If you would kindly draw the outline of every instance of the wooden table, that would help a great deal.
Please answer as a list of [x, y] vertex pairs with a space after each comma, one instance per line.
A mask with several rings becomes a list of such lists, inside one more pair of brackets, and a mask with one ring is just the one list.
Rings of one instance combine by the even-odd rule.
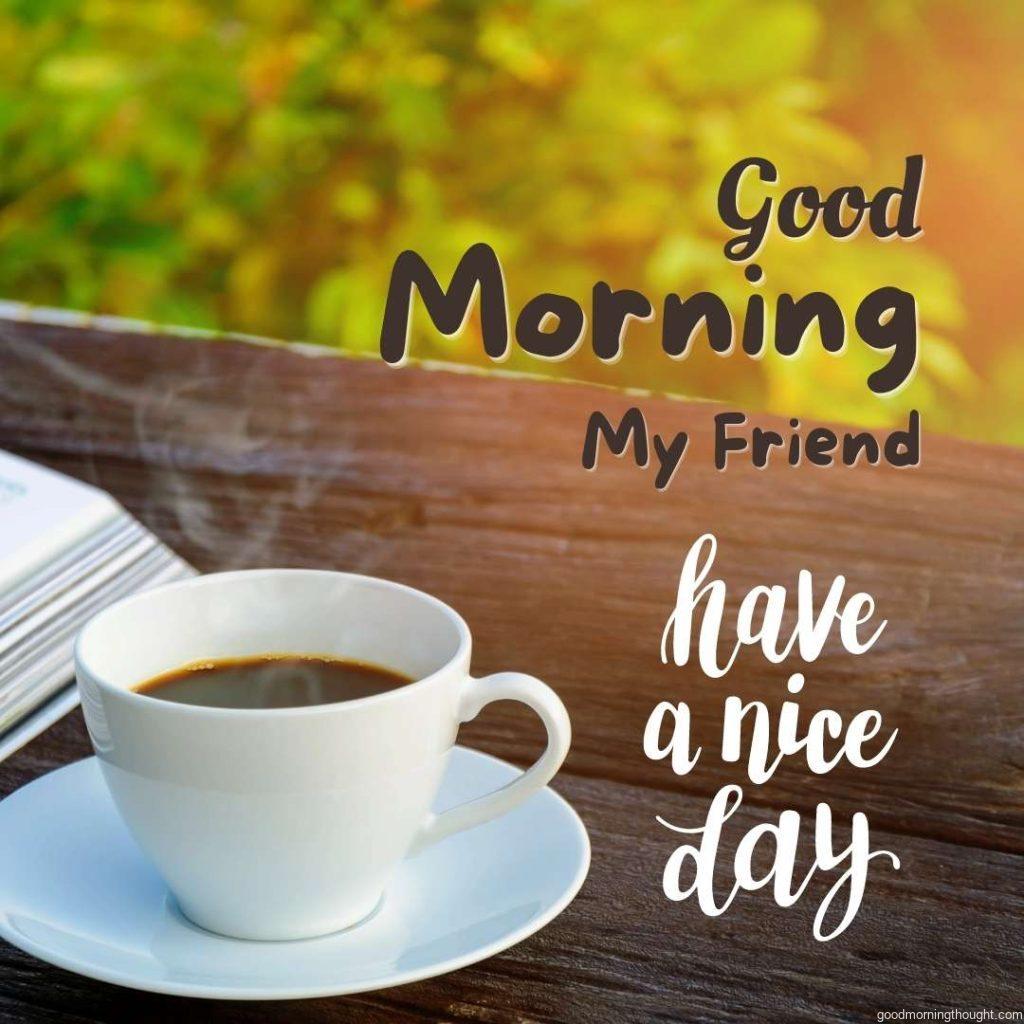
[[[1024, 453], [927, 437], [919, 470], [713, 467], [707, 453], [714, 406], [623, 395], [595, 388], [411, 368], [391, 370], [376, 360], [318, 358], [271, 346], [3, 321], [0, 325], [0, 446], [101, 485], [201, 570], [270, 565], [328, 567], [384, 575], [431, 591], [463, 612], [475, 632], [475, 670], [521, 669], [550, 681], [564, 697], [575, 726], [574, 747], [554, 786], [580, 811], [594, 843], [592, 872], [578, 899], [550, 927], [498, 957], [438, 979], [354, 997], [285, 1004], [199, 1004], [118, 989], [51, 968], [8, 946], [0, 948], [0, 1019], [12, 1022], [146, 1020], [281, 1021], [867, 1021], [881, 1009], [1021, 1009], [1024, 959]], [[703, 917], [694, 901], [670, 904], [661, 892], [661, 867], [676, 842], [654, 817], [697, 825], [719, 785], [743, 781], [741, 768], [710, 756], [685, 778], [642, 756], [641, 729], [660, 699], [689, 701], [697, 740], [713, 747], [726, 692], [781, 702], [787, 670], [750, 653], [724, 681], [660, 664], [659, 643], [685, 550], [709, 529], [720, 539], [718, 568], [735, 596], [758, 582], [791, 584], [802, 566], [827, 582], [838, 572], [874, 595], [890, 626], [872, 652], [855, 659], [834, 644], [807, 671], [804, 708], [879, 709], [900, 735], [888, 758], [869, 771], [843, 767], [819, 778], [796, 762], [758, 790], [745, 784], [747, 826], [790, 806], [806, 812], [826, 798], [840, 818], [865, 810], [875, 845], [898, 852], [903, 868], [873, 870], [861, 913], [847, 932], [829, 944], [811, 938], [815, 890], [792, 909], [778, 909], [767, 892], [743, 895], [722, 918]], [[640, 403], [653, 430], [692, 430], [696, 447], [668, 490], [655, 493], [650, 473], [604, 455], [596, 473], [579, 466], [584, 426], [594, 408], [614, 417]], [[0, 793], [90, 752], [77, 712], [0, 767]], [[540, 750], [540, 725], [500, 705], [463, 730], [462, 741], [523, 764]]]

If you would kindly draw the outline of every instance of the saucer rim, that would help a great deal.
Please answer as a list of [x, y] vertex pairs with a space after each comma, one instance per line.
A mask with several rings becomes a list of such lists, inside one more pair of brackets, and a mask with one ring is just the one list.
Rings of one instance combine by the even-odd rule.
[[[322, 998], [385, 990], [448, 974], [497, 955], [538, 932], [563, 912], [578, 894], [589, 873], [592, 851], [588, 832], [580, 816], [567, 800], [548, 784], [526, 802], [548, 795], [560, 803], [582, 845], [582, 853], [573, 878], [556, 900], [535, 917], [492, 942], [457, 957], [361, 982], [290, 988], [279, 985], [263, 988], [208, 985], [194, 983], [139, 979], [119, 971], [104, 969], [52, 951], [35, 942], [12, 925], [9, 908], [0, 908], [0, 937], [22, 951], [44, 962], [80, 976], [125, 988], [165, 995], [213, 1000], [270, 1001]], [[0, 806], [16, 794], [53, 775], [82, 769], [87, 762], [98, 760], [95, 756], [87, 756], [39, 776], [0, 800]], [[452, 748], [496, 763], [521, 775], [523, 770], [500, 757], [455, 743]], [[225, 941], [243, 945], [253, 941], [217, 936]], [[293, 940], [297, 946], [306, 941], [319, 940]], [[442, 848], [447, 840], [442, 840], [437, 847]]]

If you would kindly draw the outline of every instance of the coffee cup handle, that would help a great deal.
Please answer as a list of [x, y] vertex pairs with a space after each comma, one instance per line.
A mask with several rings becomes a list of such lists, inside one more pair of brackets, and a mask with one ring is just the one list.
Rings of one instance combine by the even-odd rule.
[[419, 831], [410, 852], [415, 853], [452, 834], [478, 825], [509, 812], [549, 782], [564, 761], [570, 745], [571, 727], [567, 712], [561, 700], [551, 688], [536, 678], [517, 672], [502, 672], [479, 679], [467, 678], [463, 686], [458, 713], [460, 724], [473, 720], [487, 704], [501, 700], [514, 700], [525, 704], [537, 713], [547, 730], [547, 745], [542, 755], [524, 774], [495, 791], [452, 808], [439, 814], [430, 814]]

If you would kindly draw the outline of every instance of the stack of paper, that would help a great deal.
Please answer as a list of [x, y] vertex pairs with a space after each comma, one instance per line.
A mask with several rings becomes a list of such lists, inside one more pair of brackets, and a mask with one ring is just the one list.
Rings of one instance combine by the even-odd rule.
[[117, 599], [144, 588], [193, 574], [194, 570], [147, 531], [103, 491], [0, 450], [0, 759], [4, 758], [77, 704], [77, 690], [73, 683], [72, 648], [77, 631], [96, 612]]

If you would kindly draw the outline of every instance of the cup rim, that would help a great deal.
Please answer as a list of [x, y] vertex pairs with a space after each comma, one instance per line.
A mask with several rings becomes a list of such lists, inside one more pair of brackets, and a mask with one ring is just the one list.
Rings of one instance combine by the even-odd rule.
[[[116, 697], [166, 713], [232, 718], [298, 717], [305, 715], [337, 713], [345, 709], [356, 709], [400, 699], [412, 691], [424, 688], [469, 656], [472, 635], [464, 618], [449, 605], [423, 590], [385, 578], [342, 571], [300, 568], [258, 568], [206, 573], [174, 581], [124, 596], [93, 615], [79, 631], [74, 641], [73, 658], [76, 674], [82, 670], [93, 684]], [[237, 578], [255, 578], [281, 575], [344, 578], [365, 585], [406, 593], [424, 601], [443, 613], [455, 626], [458, 637], [458, 646], [450, 658], [432, 672], [407, 684], [376, 694], [332, 703], [280, 708], [231, 708], [177, 703], [158, 699], [134, 689], [113, 684], [93, 667], [82, 652], [91, 630], [109, 614], [136, 600], [170, 591], [200, 587]]]

